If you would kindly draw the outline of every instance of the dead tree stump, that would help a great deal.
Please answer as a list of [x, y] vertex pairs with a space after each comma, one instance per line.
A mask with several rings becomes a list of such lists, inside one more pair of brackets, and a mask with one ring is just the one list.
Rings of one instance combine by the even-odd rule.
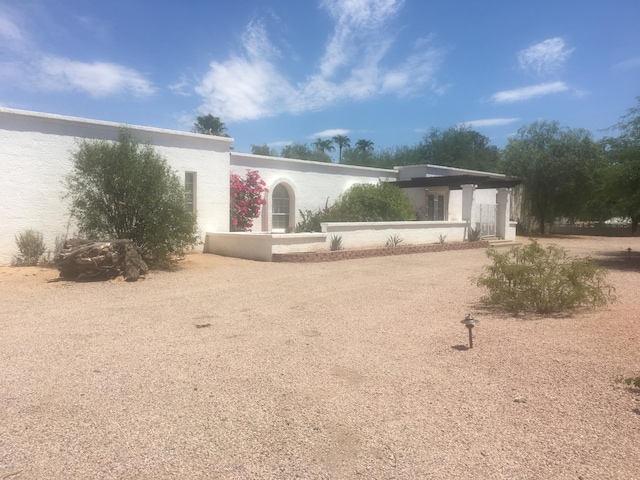
[[141, 276], [148, 272], [148, 267], [137, 251], [132, 240], [121, 239], [104, 242], [89, 242], [73, 240], [67, 241], [63, 250], [53, 260], [60, 273], [61, 278], [78, 281], [108, 280], [123, 275], [126, 281], [135, 281]]

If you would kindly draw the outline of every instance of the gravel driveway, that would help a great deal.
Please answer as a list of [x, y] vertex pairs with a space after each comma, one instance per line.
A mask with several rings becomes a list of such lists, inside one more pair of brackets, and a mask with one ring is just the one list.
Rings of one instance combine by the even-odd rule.
[[[482, 309], [476, 302], [483, 292], [470, 281], [488, 261], [483, 250], [430, 253], [313, 264], [260, 263], [211, 255], [189, 255], [179, 272], [152, 272], [144, 281], [77, 284], [69, 282], [46, 283], [58, 272], [36, 268], [0, 268], [0, 479], [198, 478], [217, 479], [460, 479], [640, 479], [640, 395], [615, 382], [616, 376], [640, 376], [640, 239], [632, 238], [576, 237], [549, 239], [581, 255], [593, 254], [611, 267], [609, 279], [616, 285], [619, 302], [607, 309], [589, 310], [558, 318], [518, 318]], [[471, 350], [462, 320], [469, 312], [480, 320]]]

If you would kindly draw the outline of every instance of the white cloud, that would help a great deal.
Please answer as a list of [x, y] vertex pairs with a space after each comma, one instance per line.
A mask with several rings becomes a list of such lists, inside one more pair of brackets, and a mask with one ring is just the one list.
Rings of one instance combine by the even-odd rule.
[[508, 125], [517, 122], [521, 120], [520, 118], [494, 118], [490, 119], [482, 119], [464, 122], [459, 123], [458, 126], [464, 126], [472, 128], [488, 127]]
[[561, 92], [568, 90], [567, 85], [563, 82], [551, 82], [512, 90], [500, 91], [491, 96], [491, 100], [498, 103], [511, 103], [529, 100], [538, 97]]
[[40, 63], [40, 70], [38, 83], [43, 90], [79, 90], [88, 93], [94, 97], [103, 97], [116, 94], [129, 93], [139, 97], [145, 97], [153, 94], [156, 90], [151, 83], [136, 71], [116, 64], [101, 62], [86, 63], [74, 61], [63, 57], [44, 56]]
[[346, 135], [350, 133], [350, 130], [344, 129], [329, 129], [322, 131], [318, 132], [311, 135], [310, 138], [322, 138], [333, 137], [339, 135]]
[[183, 96], [191, 96], [191, 86], [184, 75], [181, 75], [178, 81], [168, 86], [169, 89], [175, 94]]
[[291, 145], [294, 143], [292, 140], [286, 140], [282, 141], [279, 141], [271, 142], [267, 144], [268, 146], [273, 148], [278, 147], [282, 147], [286, 146]]
[[4, 12], [0, 11], [0, 39], [3, 39], [4, 42], [9, 42], [4, 44], [6, 45], [19, 44], [25, 41], [25, 38], [21, 30], [11, 18]]
[[570, 55], [575, 49], [571, 49], [567, 48], [563, 39], [559, 37], [555, 37], [533, 45], [525, 49], [518, 52], [518, 60], [520, 68], [526, 71], [530, 71], [540, 76], [542, 76], [556, 72], [560, 68], [561, 68]]
[[84, 92], [94, 97], [102, 97], [118, 94], [129, 94], [139, 97], [145, 97], [153, 94], [156, 90], [152, 83], [136, 70], [113, 63], [103, 62], [88, 63], [48, 54], [31, 40], [28, 33], [19, 28], [20, 17], [10, 18], [8, 14], [0, 10], [0, 53], [5, 57], [0, 64], [0, 79], [19, 88], [36, 89], [42, 91], [69, 91], [76, 90]]
[[614, 66], [614, 68], [621, 70], [627, 70], [636, 68], [640, 67], [640, 56], [638, 56], [619, 63]]
[[318, 59], [317, 70], [298, 82], [289, 81], [278, 63], [282, 56], [269, 40], [264, 24], [257, 22], [251, 22], [242, 38], [242, 51], [221, 62], [211, 62], [209, 69], [195, 89], [204, 99], [198, 110], [205, 112], [212, 112], [229, 122], [273, 116], [284, 112], [295, 113], [322, 109], [341, 101], [362, 101], [377, 95], [392, 94], [403, 96], [422, 91], [426, 87], [434, 92], [437, 88], [435, 75], [445, 52], [431, 45], [431, 40], [422, 40], [396, 67], [383, 67], [383, 62], [387, 57], [394, 40], [392, 35], [386, 32], [386, 26], [403, 4], [403, 0], [323, 0], [320, 4], [334, 22], [334, 29], [327, 42], [322, 56]]
[[280, 54], [269, 42], [263, 24], [251, 23], [243, 36], [244, 55], [234, 55], [224, 63], [212, 62], [208, 72], [194, 90], [205, 99], [199, 110], [205, 112], [212, 112], [228, 121], [247, 119], [255, 119], [281, 112], [293, 103], [297, 94], [295, 90], [280, 73], [272, 60]]

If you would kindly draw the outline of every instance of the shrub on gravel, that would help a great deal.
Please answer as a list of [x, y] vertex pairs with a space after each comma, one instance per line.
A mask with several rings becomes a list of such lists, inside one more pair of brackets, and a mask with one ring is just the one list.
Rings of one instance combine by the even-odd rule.
[[20, 253], [14, 260], [14, 265], [34, 266], [38, 264], [46, 250], [42, 233], [35, 230], [29, 229], [15, 236], [16, 245]]
[[615, 300], [614, 287], [606, 281], [607, 270], [597, 265], [591, 257], [577, 258], [570, 257], [566, 250], [556, 245], [550, 245], [544, 248], [535, 241], [528, 245], [514, 247], [504, 254], [494, 249], [488, 250], [487, 254], [493, 261], [476, 280], [477, 286], [486, 287], [490, 293], [481, 299], [486, 304], [500, 306], [514, 313], [526, 311], [544, 314], [566, 311], [585, 305], [594, 306], [604, 306]]

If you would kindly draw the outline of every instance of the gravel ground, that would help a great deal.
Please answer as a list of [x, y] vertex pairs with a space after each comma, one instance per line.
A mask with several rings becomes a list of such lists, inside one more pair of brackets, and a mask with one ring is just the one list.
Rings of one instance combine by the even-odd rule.
[[[0, 479], [198, 478], [217, 479], [403, 479], [407, 478], [554, 479], [640, 479], [640, 394], [615, 383], [616, 376], [640, 376], [640, 238], [573, 237], [549, 239], [580, 255], [592, 254], [607, 264], [620, 301], [609, 308], [581, 311], [570, 316], [517, 318], [481, 308], [477, 302], [483, 292], [470, 281], [488, 262], [483, 250], [430, 253], [313, 264], [262, 263], [207, 255], [189, 255], [179, 271], [151, 273], [144, 281], [77, 284], [69, 282], [46, 283], [58, 272], [37, 268], [0, 267]], [[467, 349], [467, 330], [459, 323], [469, 312], [478, 318], [473, 349]]]

